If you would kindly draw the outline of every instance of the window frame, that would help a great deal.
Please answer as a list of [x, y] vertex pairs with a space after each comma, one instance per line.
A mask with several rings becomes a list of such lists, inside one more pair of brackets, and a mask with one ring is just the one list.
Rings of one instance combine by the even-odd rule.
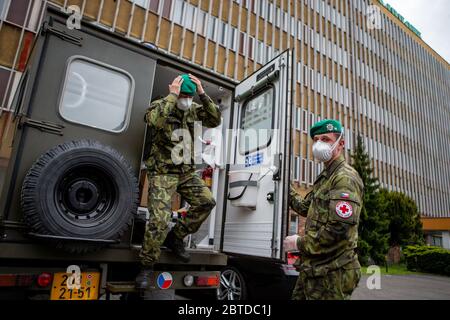
[[263, 89], [256, 92], [245, 100], [240, 111], [239, 120], [239, 132], [238, 142], [237, 146], [239, 154], [243, 155], [247, 155], [251, 153], [260, 151], [260, 150], [268, 148], [272, 142], [273, 134], [271, 134], [266, 144], [262, 145], [259, 145], [255, 148], [247, 150], [241, 151], [241, 141], [242, 135], [245, 131], [242, 126], [243, 124], [243, 116], [246, 108], [249, 102], [265, 93], [270, 90], [273, 90], [272, 112], [272, 116], [270, 129], [273, 130], [275, 122], [275, 115], [276, 107], [275, 109], [276, 101], [276, 93], [277, 93], [275, 85], [268, 85], [268, 86], [263, 88]]
[[[130, 123], [131, 112], [133, 105], [135, 89], [135, 79], [130, 73], [125, 70], [103, 62], [85, 56], [79, 55], [75, 55], [68, 58], [65, 67], [63, 84], [60, 88], [60, 91], [58, 97], [58, 113], [61, 118], [70, 123], [80, 125], [91, 128], [116, 134], [120, 134], [127, 131]], [[69, 69], [72, 63], [77, 60], [80, 60], [105, 68], [109, 70], [114, 71], [126, 76], [131, 80], [130, 93], [128, 99], [128, 103], [126, 109], [125, 124], [121, 130], [117, 131], [103, 128], [96, 126], [91, 125], [70, 119], [69, 119], [62, 114], [62, 109], [63, 97], [67, 86], [69, 74]]]

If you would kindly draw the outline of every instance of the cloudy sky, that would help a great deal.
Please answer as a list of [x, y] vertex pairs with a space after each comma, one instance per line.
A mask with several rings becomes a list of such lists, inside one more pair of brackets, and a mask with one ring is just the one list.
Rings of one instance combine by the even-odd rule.
[[385, 0], [384, 2], [389, 4], [417, 29], [421, 32], [422, 39], [450, 63], [450, 0]]

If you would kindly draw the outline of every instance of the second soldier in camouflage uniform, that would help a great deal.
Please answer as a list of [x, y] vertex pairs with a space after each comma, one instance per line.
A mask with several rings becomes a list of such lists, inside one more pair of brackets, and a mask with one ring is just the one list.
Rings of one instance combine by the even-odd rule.
[[341, 124], [334, 120], [322, 120], [311, 128], [311, 136], [315, 142], [313, 149], [314, 156], [320, 161], [325, 162], [325, 168], [317, 178], [311, 191], [302, 199], [291, 186], [290, 195], [290, 205], [292, 209], [302, 216], [307, 217], [304, 237], [292, 236], [286, 238], [285, 243], [293, 251], [299, 250], [300, 256], [296, 263], [296, 267], [299, 272], [299, 276], [292, 296], [293, 300], [340, 299], [349, 299], [360, 279], [360, 266], [355, 250], [357, 246], [359, 218], [363, 199], [363, 184], [357, 172], [346, 162], [342, 152], [344, 145]]
[[[176, 78], [170, 87], [170, 93], [167, 97], [153, 102], [147, 112], [145, 118], [148, 123], [151, 142], [149, 155], [145, 162], [148, 170], [149, 187], [148, 192], [148, 206], [150, 217], [144, 236], [143, 246], [140, 255], [143, 269], [136, 279], [137, 288], [146, 288], [149, 284], [149, 274], [160, 255], [160, 247], [163, 243], [183, 262], [189, 262], [189, 255], [184, 249], [183, 239], [189, 234], [196, 232], [209, 215], [211, 211], [216, 204], [211, 192], [200, 177], [195, 172], [193, 157], [194, 122], [201, 121], [201, 125], [208, 128], [217, 127], [221, 122], [221, 114], [219, 109], [205, 93], [199, 80], [191, 75], [183, 75]], [[172, 217], [171, 204], [172, 195], [177, 191], [190, 205], [188, 215], [177, 223], [168, 234], [168, 225]], [[192, 103], [192, 99], [197, 90], [202, 104]], [[183, 151], [190, 150], [187, 159], [182, 150], [177, 149], [183, 144]], [[183, 136], [177, 139], [182, 129], [189, 137]]]

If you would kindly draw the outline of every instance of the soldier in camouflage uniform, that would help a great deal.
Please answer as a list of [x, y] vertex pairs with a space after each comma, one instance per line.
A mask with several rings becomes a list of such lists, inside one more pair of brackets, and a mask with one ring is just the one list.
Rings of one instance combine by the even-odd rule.
[[325, 168], [317, 178], [311, 191], [302, 199], [291, 186], [289, 201], [291, 208], [299, 214], [306, 217], [305, 235], [301, 237], [297, 235], [287, 237], [284, 243], [287, 251], [299, 251], [300, 257], [295, 263], [299, 276], [292, 296], [293, 300], [338, 299], [350, 299], [352, 293], [361, 278], [360, 267], [355, 250], [357, 246], [359, 218], [363, 199], [363, 183], [357, 172], [346, 162], [342, 153], [345, 146], [342, 127], [338, 121], [332, 120], [322, 120], [314, 125], [311, 129], [310, 136], [314, 139], [313, 152], [317, 159], [325, 163]]
[[[182, 262], [188, 262], [190, 258], [184, 248], [183, 239], [189, 234], [195, 233], [206, 219], [216, 204], [211, 192], [200, 177], [195, 173], [194, 160], [194, 122], [201, 121], [202, 126], [210, 128], [217, 127], [221, 122], [221, 111], [206, 94], [199, 79], [192, 75], [183, 75], [176, 78], [169, 87], [170, 93], [167, 97], [153, 102], [147, 111], [145, 119], [148, 125], [149, 135], [151, 142], [149, 155], [145, 162], [148, 170], [149, 187], [148, 192], [148, 207], [150, 218], [145, 232], [143, 244], [140, 254], [142, 269], [136, 280], [136, 286], [141, 289], [149, 288], [150, 277], [154, 264], [158, 261], [160, 254], [160, 246], [164, 243]], [[172, 196], [177, 191], [190, 205], [188, 215], [177, 223], [168, 234], [168, 225], [172, 217], [171, 204]], [[193, 96], [198, 92], [202, 105], [197, 104], [192, 102]], [[182, 152], [188, 150], [188, 155]]]

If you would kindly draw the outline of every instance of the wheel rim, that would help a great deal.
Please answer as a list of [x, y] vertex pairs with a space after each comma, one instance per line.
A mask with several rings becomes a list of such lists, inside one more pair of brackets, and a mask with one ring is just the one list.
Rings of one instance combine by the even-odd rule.
[[221, 273], [220, 280], [220, 285], [217, 291], [217, 296], [218, 300], [242, 300], [242, 293], [243, 281], [239, 275], [234, 270], [228, 269]]
[[104, 222], [109, 215], [111, 211], [117, 207], [118, 203], [117, 197], [118, 191], [115, 180], [111, 174], [101, 167], [87, 164], [82, 164], [73, 167], [62, 175], [56, 186], [54, 198], [59, 213], [65, 220], [78, 227], [90, 227], [98, 225]]

